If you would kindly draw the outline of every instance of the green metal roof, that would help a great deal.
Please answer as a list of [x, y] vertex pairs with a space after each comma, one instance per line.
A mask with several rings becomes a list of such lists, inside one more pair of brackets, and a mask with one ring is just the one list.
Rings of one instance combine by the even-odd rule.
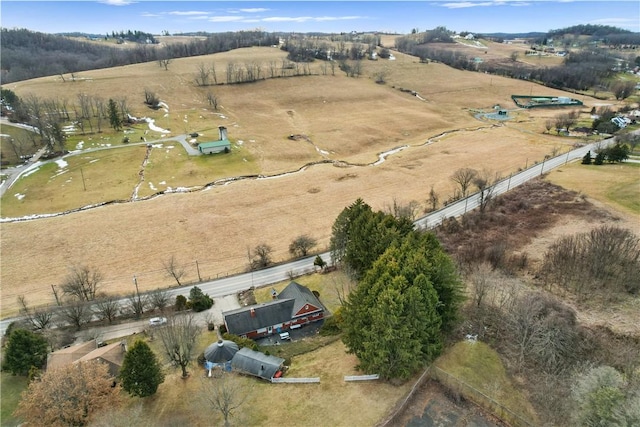
[[220, 140], [211, 142], [207, 142], [199, 143], [198, 146], [199, 150], [201, 148], [205, 149], [208, 148], [212, 148], [230, 146], [230, 141], [225, 139], [226, 140]]

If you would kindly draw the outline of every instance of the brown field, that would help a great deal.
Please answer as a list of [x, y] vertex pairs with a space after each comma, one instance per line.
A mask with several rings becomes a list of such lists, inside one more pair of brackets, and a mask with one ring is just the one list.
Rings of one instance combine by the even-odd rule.
[[[512, 109], [511, 93], [530, 93], [533, 84], [494, 76], [458, 71], [440, 64], [419, 64], [417, 59], [397, 53], [397, 61], [364, 61], [364, 75], [354, 80], [341, 73], [322, 75], [318, 64], [313, 64], [314, 76], [271, 79], [250, 84], [214, 86], [206, 89], [194, 87], [193, 80], [199, 63], [214, 64], [221, 80], [227, 63], [280, 63], [286, 53], [274, 48], [249, 48], [205, 57], [174, 60], [167, 71], [152, 63], [79, 73], [83, 81], [63, 83], [58, 75], [9, 85], [20, 97], [32, 92], [41, 97], [66, 97], [72, 102], [81, 90], [107, 97], [126, 97], [134, 115], [154, 117], [158, 126], [172, 130], [172, 135], [195, 131], [213, 136], [218, 125], [225, 125], [233, 142], [241, 141], [261, 173], [267, 175], [296, 170], [305, 164], [326, 159], [344, 162], [316, 165], [298, 173], [268, 180], [246, 180], [189, 194], [172, 194], [146, 201], [113, 205], [55, 218], [1, 224], [2, 264], [0, 279], [2, 284], [1, 315], [6, 317], [17, 313], [16, 297], [24, 293], [32, 304], [53, 303], [50, 286], [61, 284], [70, 265], [83, 264], [98, 268], [104, 275], [102, 290], [109, 293], [131, 293], [131, 277], [136, 273], [142, 291], [172, 285], [161, 271], [161, 263], [173, 254], [183, 263], [198, 261], [204, 278], [245, 270], [247, 249], [265, 241], [274, 248], [274, 261], [287, 260], [290, 240], [305, 232], [319, 240], [319, 249], [327, 248], [332, 222], [342, 209], [360, 196], [376, 210], [396, 201], [425, 203], [431, 185], [443, 200], [452, 195], [451, 173], [461, 167], [485, 168], [506, 175], [543, 158], [554, 149], [567, 150], [576, 140], [544, 134], [544, 119], [559, 114], [558, 110], [518, 112], [516, 120], [499, 124], [475, 119], [469, 109], [489, 109], [497, 103]], [[152, 88], [169, 106], [169, 113], [148, 110], [142, 103], [144, 87]], [[208, 109], [204, 95], [209, 89], [219, 97], [221, 107], [217, 113]], [[410, 146], [374, 167], [379, 153], [404, 145]], [[387, 85], [377, 85], [370, 76], [388, 66]], [[560, 96], [564, 92], [533, 86], [535, 93]], [[415, 89], [425, 101], [397, 89]], [[306, 135], [306, 140], [288, 140], [289, 134]], [[591, 100], [586, 96], [583, 114], [591, 109]], [[186, 280], [195, 280], [195, 271], [190, 269]], [[74, 199], [72, 193], [58, 196]]]

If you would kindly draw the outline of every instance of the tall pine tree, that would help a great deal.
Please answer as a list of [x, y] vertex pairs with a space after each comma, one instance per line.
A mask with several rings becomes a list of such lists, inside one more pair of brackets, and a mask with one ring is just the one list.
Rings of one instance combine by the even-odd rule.
[[164, 380], [164, 375], [157, 358], [146, 342], [139, 340], [126, 353], [122, 367], [119, 374], [123, 389], [133, 396], [144, 397], [150, 396], [156, 393], [158, 387]]
[[[446, 256], [435, 238], [413, 232], [401, 244], [395, 243], [379, 257], [365, 274], [355, 290], [350, 295], [343, 309], [343, 339], [349, 351], [358, 357], [360, 368], [366, 372], [377, 373], [384, 378], [406, 378], [439, 355], [442, 348], [442, 326], [450, 327], [455, 319], [462, 297], [460, 283], [451, 260]], [[446, 325], [442, 320], [444, 316], [447, 320]]]

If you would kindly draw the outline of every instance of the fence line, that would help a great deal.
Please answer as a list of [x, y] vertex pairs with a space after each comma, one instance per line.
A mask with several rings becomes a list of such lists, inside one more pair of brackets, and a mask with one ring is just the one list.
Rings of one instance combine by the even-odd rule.
[[304, 378], [290, 378], [282, 377], [280, 378], [272, 378], [271, 381], [273, 383], [320, 383], [320, 378], [318, 377]]
[[375, 380], [379, 379], [379, 375], [377, 374], [373, 374], [371, 375], [348, 376], [344, 376], [344, 381], [364, 381]]
[[377, 424], [377, 427], [384, 427], [388, 425], [397, 415], [405, 409], [410, 399], [418, 388], [423, 385], [426, 380], [432, 366], [428, 366], [425, 370], [420, 377], [413, 386], [407, 393], [403, 400], [398, 403], [389, 415], [381, 422]]
[[451, 389], [453, 382], [456, 391], [479, 406], [480, 406], [504, 422], [512, 426], [520, 426], [533, 427], [535, 424], [501, 404], [489, 396], [449, 373], [433, 365], [432, 374], [432, 378]]

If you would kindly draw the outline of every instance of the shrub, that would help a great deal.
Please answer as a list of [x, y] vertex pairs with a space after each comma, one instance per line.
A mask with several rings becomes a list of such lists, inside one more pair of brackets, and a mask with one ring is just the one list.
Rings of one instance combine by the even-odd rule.
[[257, 343], [251, 339], [247, 338], [243, 338], [233, 334], [227, 333], [223, 333], [223, 339], [231, 341], [237, 344], [241, 348], [247, 347], [252, 350], [257, 351], [258, 347]]
[[186, 309], [187, 307], [187, 298], [182, 295], [177, 295], [176, 298], [175, 307], [176, 311], [181, 311]]

